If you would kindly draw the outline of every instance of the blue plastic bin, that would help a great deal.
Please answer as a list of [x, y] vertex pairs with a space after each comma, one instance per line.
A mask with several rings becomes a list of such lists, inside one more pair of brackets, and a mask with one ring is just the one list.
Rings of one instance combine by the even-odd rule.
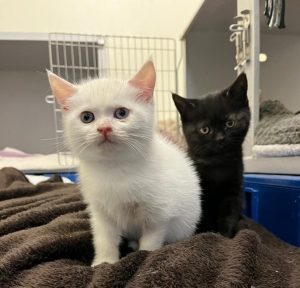
[[276, 175], [254, 174], [245, 174], [244, 179], [245, 205], [244, 214], [249, 217], [266, 228], [281, 239], [289, 243], [300, 247], [300, 176]]
[[26, 175], [39, 175], [51, 177], [54, 175], [60, 175], [61, 177], [65, 177], [71, 180], [72, 182], [77, 183], [79, 179], [78, 178], [78, 173], [74, 171], [75, 172], [61, 172], [45, 173], [29, 173]]

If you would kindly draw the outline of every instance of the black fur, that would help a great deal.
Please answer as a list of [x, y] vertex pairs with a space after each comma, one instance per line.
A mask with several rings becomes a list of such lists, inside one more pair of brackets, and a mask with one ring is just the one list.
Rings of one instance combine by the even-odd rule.
[[[201, 180], [201, 185], [203, 190], [202, 203], [202, 218], [197, 228], [197, 233], [211, 231], [218, 232], [227, 237], [233, 237], [237, 230], [238, 222], [241, 216], [242, 204], [243, 174], [242, 144], [247, 133], [250, 120], [250, 112], [248, 104], [247, 91], [247, 80], [246, 76], [243, 72], [229, 88], [217, 93], [206, 95], [199, 99], [185, 99], [173, 93], [173, 99], [181, 117], [183, 129], [188, 145], [188, 151], [195, 164], [199, 176]], [[206, 128], [202, 127], [209, 127], [210, 131], [206, 134], [201, 133], [200, 129], [205, 132]], [[233, 125], [231, 120], [235, 121], [233, 127], [229, 128], [225, 125]]]

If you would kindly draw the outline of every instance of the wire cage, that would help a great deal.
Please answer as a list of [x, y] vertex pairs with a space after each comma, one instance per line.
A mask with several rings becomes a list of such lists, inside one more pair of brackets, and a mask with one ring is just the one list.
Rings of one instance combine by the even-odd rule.
[[[176, 141], [179, 134], [178, 115], [171, 97], [171, 92], [177, 92], [176, 39], [167, 38], [97, 35], [70, 34], [62, 33], [51, 33], [49, 36], [49, 48], [50, 70], [61, 77], [71, 82], [75, 83], [87, 78], [104, 77], [123, 79], [127, 79], [135, 74], [150, 57], [156, 66], [157, 76], [156, 88], [154, 93], [155, 109], [155, 122], [158, 129], [169, 138]], [[46, 98], [47, 103], [53, 104], [58, 160], [61, 165], [69, 165], [69, 152], [59, 149], [63, 137], [62, 116], [61, 111], [53, 96], [49, 94]]]

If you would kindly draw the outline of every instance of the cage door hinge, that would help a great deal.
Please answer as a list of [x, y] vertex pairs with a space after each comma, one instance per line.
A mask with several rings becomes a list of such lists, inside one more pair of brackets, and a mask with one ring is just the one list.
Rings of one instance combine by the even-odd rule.
[[237, 23], [230, 25], [229, 29], [231, 33], [230, 38], [230, 42], [235, 42], [236, 50], [236, 57], [235, 55], [237, 65], [234, 68], [234, 70], [243, 69], [243, 68], [248, 61], [250, 61], [250, 10], [243, 10], [240, 15], [234, 17]]

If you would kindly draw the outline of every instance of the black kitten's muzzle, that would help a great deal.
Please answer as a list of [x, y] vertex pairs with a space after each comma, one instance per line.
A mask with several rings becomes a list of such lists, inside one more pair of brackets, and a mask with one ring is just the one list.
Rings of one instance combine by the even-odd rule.
[[215, 141], [218, 143], [223, 143], [225, 139], [225, 135], [221, 133], [219, 133], [215, 135]]

